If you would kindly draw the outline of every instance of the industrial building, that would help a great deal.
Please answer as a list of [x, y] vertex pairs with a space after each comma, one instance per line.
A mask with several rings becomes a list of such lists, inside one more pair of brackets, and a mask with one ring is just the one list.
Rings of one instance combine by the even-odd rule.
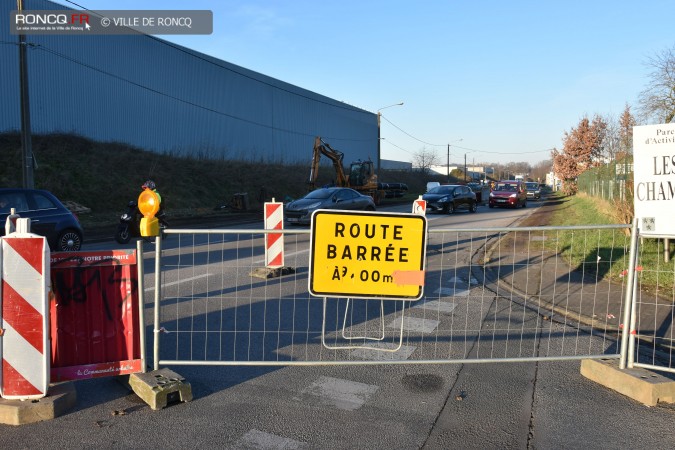
[[[310, 160], [315, 136], [321, 136], [335, 148], [345, 152], [345, 161], [378, 159], [378, 123], [376, 114], [149, 35], [100, 35], [84, 36], [26, 35], [28, 87], [32, 134], [71, 133], [102, 142], [117, 142], [146, 150], [177, 155], [192, 155], [207, 159], [243, 160], [283, 164], [306, 163]], [[20, 102], [19, 36], [10, 33], [8, 16], [16, 7], [16, 1], [5, 1], [0, 4], [2, 44], [0, 48], [0, 133], [20, 131], [21, 126]], [[45, 0], [24, 0], [25, 10], [51, 10], [72, 9]]]

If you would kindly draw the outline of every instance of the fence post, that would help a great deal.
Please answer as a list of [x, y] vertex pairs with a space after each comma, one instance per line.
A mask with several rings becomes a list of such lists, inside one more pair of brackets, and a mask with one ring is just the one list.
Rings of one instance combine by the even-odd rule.
[[153, 348], [153, 364], [154, 370], [159, 370], [160, 329], [160, 311], [161, 289], [161, 234], [155, 237], [155, 280], [154, 303]]
[[144, 265], [143, 244], [143, 240], [139, 239], [136, 243], [136, 261], [137, 267], [138, 287], [139, 319], [139, 344], [140, 344], [142, 372], [145, 373], [147, 369], [146, 342], [145, 307], [145, 293], [144, 289], [145, 285], [144, 278]]
[[[630, 365], [632, 365], [632, 352], [634, 347], [631, 333], [634, 326], [634, 317], [631, 316], [635, 311], [634, 303], [636, 299], [634, 287], [635, 283], [635, 272], [638, 249], [638, 218], [634, 218], [631, 230], [631, 238], [629, 250], [629, 264], [627, 276], [627, 283], [624, 304], [623, 318], [621, 340], [620, 359], [619, 368], [625, 370], [627, 357], [631, 358]], [[632, 345], [629, 346], [629, 337]], [[631, 352], [628, 356], [627, 352]]]

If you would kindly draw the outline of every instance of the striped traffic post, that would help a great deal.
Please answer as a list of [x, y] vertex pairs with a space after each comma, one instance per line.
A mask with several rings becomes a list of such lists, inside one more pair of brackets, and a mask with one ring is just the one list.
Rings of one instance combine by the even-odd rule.
[[49, 287], [49, 247], [44, 237], [29, 233], [30, 219], [17, 219], [17, 232], [1, 238], [0, 253], [1, 278], [0, 289], [0, 356], [2, 363], [0, 370], [0, 395], [7, 399], [37, 399], [46, 396], [49, 383], [48, 301]]
[[[267, 268], [278, 268], [284, 266], [284, 237], [283, 233], [265, 233], [265, 263]], [[264, 215], [265, 213], [264, 228], [267, 230], [283, 230], [283, 203], [279, 202], [275, 202], [273, 197], [272, 202], [264, 202]]]
[[418, 199], [414, 200], [412, 209], [412, 213], [418, 215], [425, 216], [426, 214], [427, 202], [421, 198], [423, 197], [421, 195]]

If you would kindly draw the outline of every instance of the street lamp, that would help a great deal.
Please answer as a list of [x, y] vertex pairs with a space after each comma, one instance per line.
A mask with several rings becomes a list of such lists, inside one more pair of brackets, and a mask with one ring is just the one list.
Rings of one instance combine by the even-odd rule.
[[[450, 148], [451, 144], [449, 143], [448, 142], [447, 153], [447, 182], [450, 183], [450, 168], [449, 170], [450, 164], [449, 165], [450, 159], [449, 161], [450, 153]], [[450, 142], [460, 142], [464, 140], [461, 138], [460, 139], [453, 141]]]
[[394, 104], [390, 105], [377, 109], [377, 128], [378, 132], [377, 147], [377, 171], [378, 177], [380, 173], [381, 161], [381, 138], [380, 134], [381, 116], [381, 110], [395, 106], [403, 106], [404, 102]]

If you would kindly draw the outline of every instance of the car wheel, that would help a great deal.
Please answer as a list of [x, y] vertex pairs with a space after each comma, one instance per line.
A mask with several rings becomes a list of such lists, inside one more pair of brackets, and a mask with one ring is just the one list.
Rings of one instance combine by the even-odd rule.
[[63, 231], [59, 236], [57, 242], [57, 251], [79, 251], [81, 247], [82, 241], [82, 237], [79, 232], [71, 229]]
[[449, 203], [446, 208], [446, 213], [449, 214], [453, 214], [455, 210], [454, 205], [455, 204]]
[[476, 202], [472, 202], [470, 205], [469, 210], [471, 213], [475, 213], [477, 210], [477, 204]]

